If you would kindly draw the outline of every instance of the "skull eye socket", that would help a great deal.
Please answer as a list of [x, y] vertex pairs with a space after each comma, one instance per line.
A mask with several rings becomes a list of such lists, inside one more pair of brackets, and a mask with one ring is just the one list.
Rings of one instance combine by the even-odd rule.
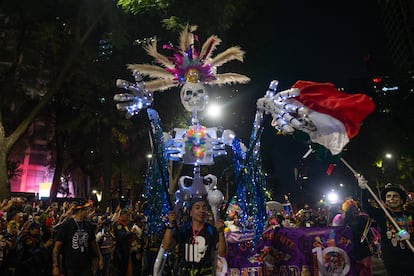
[[191, 90], [187, 90], [186, 93], [187, 96], [189, 96], [193, 94], [193, 91]]
[[201, 89], [200, 89], [198, 90], [197, 91], [198, 94], [203, 94], [205, 92]]
[[184, 186], [187, 187], [193, 186], [192, 185], [193, 179], [191, 178], [185, 178], [183, 182], [184, 182]]

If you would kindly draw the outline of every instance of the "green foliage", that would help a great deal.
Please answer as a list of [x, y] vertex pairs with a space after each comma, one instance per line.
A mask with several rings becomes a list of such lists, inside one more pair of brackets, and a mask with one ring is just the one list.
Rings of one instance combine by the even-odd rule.
[[141, 14], [148, 11], [153, 10], [162, 10], [167, 9], [171, 1], [169, 0], [117, 0], [117, 5], [119, 6], [125, 11], [129, 13], [135, 14]]
[[179, 32], [186, 26], [186, 22], [183, 22], [182, 19], [181, 19], [176, 16], [171, 16], [171, 17], [164, 19], [162, 19], [162, 25], [167, 31], [176, 32], [178, 33]]
[[398, 159], [397, 168], [400, 174], [399, 178], [409, 183], [410, 184], [410, 188], [413, 189], [414, 187], [414, 160], [412, 156], [402, 156], [399, 160]]

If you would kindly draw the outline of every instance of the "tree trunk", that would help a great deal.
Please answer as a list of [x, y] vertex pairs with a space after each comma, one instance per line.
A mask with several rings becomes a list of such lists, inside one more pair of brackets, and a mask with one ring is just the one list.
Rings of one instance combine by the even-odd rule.
[[[7, 165], [7, 152], [3, 144], [0, 148], [0, 200], [7, 199], [11, 198], [10, 197], [10, 185], [8, 176]], [[4, 140], [4, 137], [1, 137], [2, 140]]]
[[111, 205], [110, 200], [111, 202], [112, 196], [111, 192], [112, 182], [112, 154], [111, 131], [111, 127], [105, 126], [103, 128], [105, 134], [101, 138], [104, 139], [103, 144], [103, 149], [105, 149], [103, 153], [103, 165], [104, 169], [103, 194], [101, 206], [110, 207]]
[[[61, 184], [61, 179], [62, 173], [64, 169], [64, 137], [56, 131], [55, 133], [56, 147], [56, 159], [55, 170], [49, 196], [51, 200], [54, 200], [57, 196], [58, 190]], [[59, 121], [58, 119], [57, 122]]]

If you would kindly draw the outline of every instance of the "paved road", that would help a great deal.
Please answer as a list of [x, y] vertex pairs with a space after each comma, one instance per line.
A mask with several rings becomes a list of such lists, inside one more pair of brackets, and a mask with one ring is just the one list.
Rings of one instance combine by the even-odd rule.
[[373, 275], [376, 276], [386, 276], [388, 275], [382, 262], [382, 260], [378, 258], [373, 256], [372, 258], [373, 270]]

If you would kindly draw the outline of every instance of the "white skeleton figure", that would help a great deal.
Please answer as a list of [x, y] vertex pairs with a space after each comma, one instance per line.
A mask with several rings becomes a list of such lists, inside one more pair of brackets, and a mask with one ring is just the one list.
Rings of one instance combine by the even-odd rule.
[[204, 110], [208, 102], [208, 95], [206, 87], [202, 84], [198, 82], [194, 83], [189, 82], [184, 84], [180, 92], [181, 102], [186, 110], [193, 113], [198, 112]]
[[136, 70], [133, 75], [135, 79], [136, 83], [135, 84], [121, 79], [117, 79], [116, 84], [118, 88], [122, 88], [128, 91], [128, 93], [122, 93], [114, 95], [114, 101], [118, 102], [116, 106], [118, 110], [124, 112], [127, 119], [131, 118], [134, 115], [138, 114], [141, 109], [148, 107], [152, 104], [153, 100], [153, 96], [151, 92], [145, 88], [143, 81], [142, 75]]
[[303, 130], [308, 129], [315, 129], [315, 127], [308, 116], [309, 112], [308, 108], [293, 98], [299, 95], [300, 90], [296, 88], [293, 88], [279, 92], [276, 92], [278, 82], [274, 80], [271, 83], [264, 97], [257, 100], [257, 109], [266, 113], [267, 114], [271, 114], [273, 118], [271, 125], [284, 134], [292, 134], [295, 129]]

